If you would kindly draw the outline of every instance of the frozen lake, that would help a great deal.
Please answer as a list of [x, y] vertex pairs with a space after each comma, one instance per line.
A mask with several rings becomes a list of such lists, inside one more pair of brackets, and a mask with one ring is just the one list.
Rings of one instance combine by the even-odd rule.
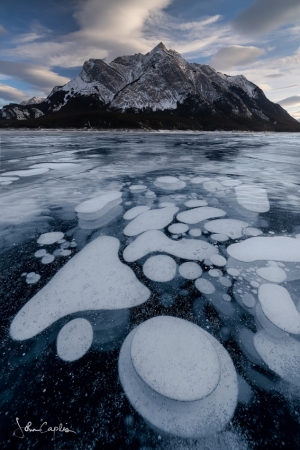
[[[135, 133], [31, 131], [1, 133], [0, 213], [1, 283], [1, 374], [0, 379], [1, 449], [131, 449], [147, 450], [200, 449], [300, 449], [300, 180], [300, 134], [224, 133]], [[63, 427], [54, 433], [48, 427]]]

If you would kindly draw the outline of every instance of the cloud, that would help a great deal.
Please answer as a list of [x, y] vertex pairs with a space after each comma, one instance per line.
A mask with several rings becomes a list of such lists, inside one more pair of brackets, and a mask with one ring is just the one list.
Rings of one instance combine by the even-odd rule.
[[224, 47], [218, 50], [216, 54], [212, 58], [209, 63], [213, 67], [218, 70], [224, 71], [232, 68], [244, 66], [248, 64], [252, 63], [256, 60], [261, 56], [265, 54], [265, 50], [256, 47], [250, 46], [246, 47], [246, 46], [233, 45], [235, 46]]
[[16, 78], [22, 81], [34, 86], [35, 89], [38, 89], [49, 93], [55, 85], [62, 85], [66, 84], [69, 80], [69, 78], [63, 77], [52, 71], [46, 67], [27, 63], [6, 61], [0, 60], [0, 73], [7, 76]]
[[281, 90], [288, 89], [300, 86], [297, 84], [294, 85], [286, 86], [272, 89], [275, 90]]
[[295, 23], [300, 20], [300, 4], [299, 0], [255, 0], [254, 3], [240, 13], [232, 22], [232, 26], [240, 33], [244, 35], [256, 36], [265, 34], [277, 28], [287, 24]]
[[6, 34], [7, 32], [5, 28], [1, 25], [0, 26], [0, 35]]
[[277, 73], [273, 73], [275, 74], [264, 75], [268, 78], [280, 78], [285, 76], [285, 74]]
[[282, 100], [278, 101], [278, 104], [279, 102], [281, 106], [296, 106], [300, 105], [300, 95], [296, 95], [294, 96], [288, 97]]
[[28, 100], [28, 95], [22, 91], [13, 87], [6, 85], [0, 83], [0, 98], [9, 102], [15, 103], [19, 103], [25, 100]]
[[[37, 37], [32, 32], [19, 37], [19, 43], [12, 49], [6, 49], [0, 50], [0, 56], [6, 58], [10, 57], [13, 51], [14, 57], [20, 60], [32, 60], [41, 65], [46, 60], [48, 66], [73, 67], [82, 66], [83, 62], [90, 58], [100, 58], [110, 60], [123, 54], [130, 54], [138, 52], [146, 53], [160, 40], [156, 37], [154, 42], [144, 37], [144, 26], [151, 14], [162, 10], [174, 0], [100, 0], [77, 0], [77, 6], [73, 15], [78, 24], [78, 31], [55, 37], [46, 41], [35, 42]], [[41, 35], [35, 29], [35, 34]]]
[[24, 44], [38, 40], [48, 37], [51, 32], [52, 31], [45, 27], [38, 21], [37, 20], [33, 20], [30, 27], [30, 32], [17, 35], [16, 36], [12, 38], [10, 42], [13, 44]]

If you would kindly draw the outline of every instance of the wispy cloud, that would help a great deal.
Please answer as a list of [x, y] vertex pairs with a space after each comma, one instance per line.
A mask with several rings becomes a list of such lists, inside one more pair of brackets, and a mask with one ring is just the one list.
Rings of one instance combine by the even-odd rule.
[[20, 62], [15, 62], [0, 60], [0, 73], [9, 77], [13, 77], [30, 84], [33, 87], [46, 93], [49, 94], [52, 88], [56, 85], [62, 85], [66, 84], [69, 80], [69, 78], [61, 76], [53, 71], [46, 67], [33, 64], [24, 63]]
[[3, 35], [7, 33], [6, 29], [1, 25], [0, 26], [0, 35]]
[[23, 101], [28, 99], [28, 95], [24, 92], [20, 90], [7, 85], [3, 84], [0, 83], [0, 98], [9, 102], [14, 102], [19, 103]]
[[276, 91], [274, 90], [281, 90], [293, 88], [298, 86], [300, 85], [296, 84], [294, 85], [281, 87], [272, 89], [272, 90]]

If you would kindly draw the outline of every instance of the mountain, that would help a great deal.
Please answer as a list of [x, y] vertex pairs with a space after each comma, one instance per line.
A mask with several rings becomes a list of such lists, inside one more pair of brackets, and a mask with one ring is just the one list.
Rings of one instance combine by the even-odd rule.
[[290, 116], [279, 104], [275, 104], [268, 100], [262, 90], [242, 75], [231, 76], [218, 72], [210, 66], [187, 62], [180, 54], [173, 50], [168, 50], [162, 42], [145, 55], [140, 54], [118, 57], [109, 64], [99, 59], [91, 59], [85, 62], [79, 75], [65, 85], [55, 87], [47, 98], [21, 105], [11, 104], [3, 107], [0, 126], [55, 127], [79, 127], [90, 126], [102, 128], [181, 129], [210, 130], [220, 129], [227, 130], [290, 131], [300, 131], [299, 122]]
[[34, 97], [32, 97], [32, 98], [26, 101], [24, 101], [20, 104], [22, 105], [26, 105], [39, 104], [46, 100], [46, 98]]

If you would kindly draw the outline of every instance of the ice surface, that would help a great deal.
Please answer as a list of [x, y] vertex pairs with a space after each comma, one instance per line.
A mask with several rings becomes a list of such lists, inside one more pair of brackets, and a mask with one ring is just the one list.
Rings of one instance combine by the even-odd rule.
[[287, 276], [285, 271], [282, 268], [278, 267], [271, 266], [269, 267], [258, 268], [256, 271], [257, 275], [258, 275], [262, 278], [268, 281], [276, 283], [281, 283], [286, 280]]
[[185, 206], [189, 207], [187, 208], [191, 208], [198, 207], [207, 206], [207, 202], [203, 200], [198, 200], [194, 199], [196, 200], [190, 200], [185, 203]]
[[238, 180], [230, 179], [228, 180], [221, 181], [221, 184], [226, 187], [234, 187], [239, 185], [243, 183], [242, 182]]
[[31, 272], [27, 274], [26, 279], [26, 283], [29, 284], [35, 284], [40, 280], [41, 276], [38, 274], [34, 272]]
[[217, 340], [203, 329], [201, 331], [213, 346], [219, 358], [220, 370], [220, 380], [215, 390], [209, 396], [197, 401], [177, 401], [158, 394], [145, 383], [136, 372], [131, 357], [131, 344], [137, 327], [126, 338], [121, 349], [119, 359], [119, 374], [122, 386], [131, 404], [144, 419], [157, 429], [165, 433], [180, 437], [197, 439], [203, 436], [212, 435], [223, 429], [233, 416], [237, 403], [238, 389], [236, 372], [229, 354]]
[[212, 294], [215, 292], [215, 288], [213, 284], [208, 280], [204, 278], [199, 278], [195, 281], [195, 285], [196, 287], [201, 293], [206, 294]]
[[164, 176], [162, 177], [158, 177], [154, 182], [155, 186], [165, 190], [177, 190], [182, 189], [186, 187], [186, 183], [184, 181], [180, 180], [176, 177], [168, 176]]
[[201, 268], [197, 263], [191, 262], [187, 262], [182, 264], [179, 266], [179, 272], [182, 277], [186, 279], [192, 280], [196, 279], [200, 277], [202, 273], [202, 269]]
[[[105, 226], [114, 220], [118, 216], [124, 213], [124, 208], [119, 204], [115, 204], [122, 202], [119, 200], [115, 200], [117, 201], [112, 202], [101, 210], [96, 213], [93, 213], [89, 215], [87, 213], [86, 217], [89, 216], [86, 220], [79, 217], [78, 224], [81, 229], [90, 230], [94, 230]], [[93, 216], [98, 216], [98, 218], [94, 219], [89, 218]], [[79, 215], [83, 218], [83, 213]]]
[[215, 254], [217, 255], [211, 255], [210, 259], [213, 265], [221, 267], [226, 265], [226, 260], [223, 256]]
[[256, 212], [261, 213], [269, 211], [270, 206], [266, 190], [257, 186], [253, 185], [247, 185], [243, 184], [235, 187], [236, 194], [238, 203], [246, 209], [252, 211]]
[[227, 235], [219, 233], [218, 233], [211, 234], [210, 238], [218, 242], [225, 242], [229, 240], [229, 237]]
[[234, 219], [219, 219], [213, 220], [208, 222], [204, 224], [205, 229], [213, 233], [226, 235], [232, 239], [237, 239], [241, 237], [243, 233], [242, 232], [244, 228], [248, 227], [249, 224], [246, 222]]
[[300, 342], [288, 336], [284, 336], [281, 338], [274, 338], [264, 331], [259, 331], [254, 337], [254, 344], [257, 351], [261, 357], [269, 367], [272, 370], [289, 383], [291, 383], [300, 386]]
[[236, 277], [240, 275], [240, 271], [234, 268], [228, 268], [227, 271], [228, 274], [232, 276], [235, 276]]
[[166, 282], [172, 280], [176, 274], [176, 270], [177, 266], [175, 261], [170, 256], [164, 255], [157, 255], [151, 257], [147, 259], [143, 266], [143, 271], [146, 277], [152, 281], [161, 282]]
[[121, 263], [118, 257], [118, 252], [120, 244], [117, 238], [106, 236], [100, 236], [85, 247], [71, 259], [57, 273], [36, 295], [23, 306], [14, 319], [10, 328], [11, 337], [16, 340], [22, 340], [31, 338], [65, 315], [87, 310], [93, 310], [106, 309], [110, 310], [128, 308], [144, 303], [150, 297], [150, 292], [137, 278], [132, 269]]
[[264, 233], [259, 229], [252, 227], [247, 227], [249, 228], [244, 228], [243, 230], [243, 234], [247, 236], [258, 236]]
[[207, 181], [203, 183], [203, 188], [207, 191], [213, 193], [224, 190], [224, 188], [221, 183], [220, 183], [217, 181], [211, 180], [213, 181]]
[[63, 238], [64, 234], [65, 233], [59, 232], [51, 232], [47, 233], [41, 234], [37, 241], [38, 244], [43, 245], [49, 245], [53, 244]]
[[101, 217], [108, 211], [112, 208], [122, 202], [121, 201], [122, 193], [117, 191], [109, 191], [91, 199], [83, 202], [76, 206], [75, 210], [79, 218], [86, 220], [93, 220]]
[[177, 219], [182, 222], [189, 224], [195, 224], [202, 221], [209, 219], [226, 215], [225, 211], [222, 210], [217, 208], [209, 207], [198, 207], [200, 208], [196, 208], [186, 211], [182, 212], [177, 215]]
[[40, 163], [30, 166], [30, 169], [36, 169], [43, 168], [59, 170], [65, 170], [77, 168], [79, 167], [79, 165], [74, 163], [61, 162], [57, 163], [46, 162], [44, 163]]
[[274, 237], [253, 237], [239, 243], [230, 245], [227, 249], [228, 254], [232, 257], [240, 261], [247, 262], [252, 262], [258, 260], [270, 260], [292, 262], [300, 262], [300, 240], [288, 237], [280, 236], [276, 236]]
[[138, 216], [140, 214], [149, 210], [150, 210], [150, 207], [148, 206], [137, 206], [130, 209], [124, 214], [123, 218], [126, 220], [131, 220]]
[[150, 210], [143, 213], [139, 215], [128, 224], [125, 228], [123, 232], [126, 236], [135, 236], [149, 230], [159, 229], [163, 229], [173, 221], [174, 215], [178, 212], [179, 208], [174, 206], [173, 207], [169, 207]]
[[179, 241], [174, 241], [170, 239], [162, 232], [158, 230], [152, 230], [146, 232], [139, 236], [130, 244], [125, 249], [123, 255], [125, 261], [129, 262], [133, 262], [153, 252], [164, 252], [183, 259], [192, 260], [203, 260], [219, 252], [216, 248], [210, 244], [202, 240], [187, 239], [183, 239]]
[[201, 236], [202, 232], [200, 228], [194, 228], [189, 230], [189, 234], [194, 237], [198, 237]]
[[208, 177], [204, 177], [198, 176], [200, 177], [195, 177], [190, 180], [191, 183], [194, 184], [199, 184], [210, 180], [210, 178]]
[[187, 232], [189, 230], [189, 226], [185, 224], [180, 223], [177, 223], [173, 224], [168, 227], [168, 231], [171, 233], [177, 234], [181, 234]]
[[6, 172], [2, 173], [1, 176], [11, 176], [26, 177], [38, 175], [48, 172], [50, 170], [47, 168], [41, 168], [37, 169], [33, 169], [21, 170]]
[[139, 326], [134, 334], [131, 346], [131, 357], [135, 370], [148, 387], [161, 395], [174, 400], [185, 402], [199, 400], [211, 394], [217, 386], [220, 378], [220, 365], [217, 353], [213, 346], [199, 327], [187, 321], [175, 317], [159, 316], [146, 321]]
[[129, 190], [134, 193], [137, 192], [141, 192], [147, 189], [147, 186], [140, 184], [136, 185], [133, 185], [129, 186]]
[[67, 361], [74, 361], [79, 359], [86, 354], [90, 347], [92, 343], [93, 339], [93, 330], [91, 325], [89, 321], [83, 318], [77, 318], [67, 323], [60, 331], [57, 337], [57, 351], [58, 355], [62, 360]]
[[41, 249], [37, 251], [36, 251], [34, 255], [37, 258], [41, 258], [47, 254], [47, 251], [45, 249]]
[[219, 282], [225, 287], [231, 287], [232, 285], [232, 283], [230, 279], [226, 277], [223, 276], [219, 278]]
[[256, 302], [256, 301], [253, 295], [249, 293], [245, 293], [244, 295], [243, 293], [242, 300], [243, 304], [247, 307], [252, 308], [255, 306]]
[[44, 256], [43, 256], [41, 260], [42, 264], [48, 264], [53, 262], [55, 258], [53, 255], [47, 254]]
[[152, 191], [151, 190], [147, 190], [145, 194], [145, 197], [148, 198], [152, 199], [156, 198], [156, 194]]
[[222, 276], [222, 272], [220, 270], [216, 269], [210, 269], [208, 272], [209, 275], [213, 277], [218, 278], [221, 276]]
[[300, 315], [296, 308], [294, 303], [290, 296], [289, 292], [283, 287], [275, 284], [262, 284], [259, 289], [258, 296], [262, 309], [266, 317], [277, 327], [284, 331], [295, 334], [300, 334]]
[[18, 177], [2, 176], [3, 174], [0, 177], [0, 182], [10, 182], [15, 181], [19, 179]]

